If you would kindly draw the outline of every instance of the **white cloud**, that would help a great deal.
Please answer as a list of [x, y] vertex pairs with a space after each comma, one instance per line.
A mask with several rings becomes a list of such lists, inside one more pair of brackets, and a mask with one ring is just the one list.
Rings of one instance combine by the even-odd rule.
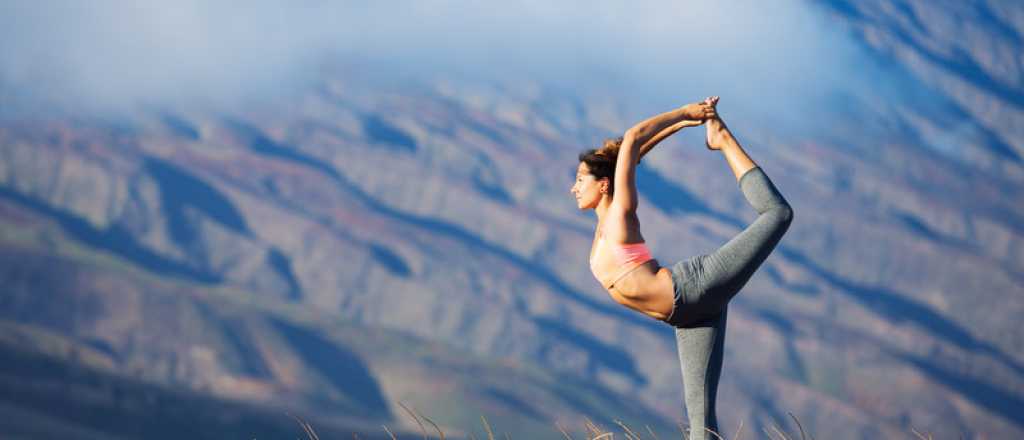
[[748, 105], [763, 105], [800, 94], [812, 95], [851, 86], [853, 55], [844, 35], [831, 31], [825, 18], [807, 4], [793, 0], [766, 2], [645, 1], [641, 2], [539, 1], [478, 2], [443, 0], [428, 1], [324, 2], [212, 2], [186, 0], [166, 3], [105, 1], [4, 2], [0, 7], [0, 73], [6, 86], [41, 96], [59, 95], [96, 104], [116, 105], [196, 97], [235, 97], [265, 92], [305, 79], [324, 53], [354, 53], [388, 60], [406, 70], [426, 73], [454, 71], [487, 77], [520, 77], [569, 86], [620, 87], [675, 103], [712, 93], [734, 98]]

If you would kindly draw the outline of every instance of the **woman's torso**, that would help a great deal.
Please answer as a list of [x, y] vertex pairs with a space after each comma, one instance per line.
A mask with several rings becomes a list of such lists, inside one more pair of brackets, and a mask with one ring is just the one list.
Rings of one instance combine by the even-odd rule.
[[640, 234], [638, 221], [634, 218], [631, 222], [626, 219], [608, 219], [596, 229], [590, 256], [592, 273], [615, 301], [656, 319], [663, 320], [671, 313], [674, 300], [674, 288], [669, 270], [661, 267], [654, 258], [641, 263], [631, 262], [624, 265], [616, 256], [616, 247], [628, 243], [644, 243]]

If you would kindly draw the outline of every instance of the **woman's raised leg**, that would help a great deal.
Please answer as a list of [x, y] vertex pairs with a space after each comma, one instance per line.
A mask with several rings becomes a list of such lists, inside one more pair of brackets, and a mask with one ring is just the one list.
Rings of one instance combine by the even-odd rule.
[[721, 121], [717, 118], [708, 121], [709, 145], [721, 150], [737, 178], [740, 189], [746, 199], [758, 214], [757, 218], [743, 230], [718, 249], [702, 259], [703, 265], [699, 281], [701, 298], [695, 298], [704, 310], [722, 308], [740, 290], [773, 250], [792, 222], [793, 210], [762, 169], [753, 162]]

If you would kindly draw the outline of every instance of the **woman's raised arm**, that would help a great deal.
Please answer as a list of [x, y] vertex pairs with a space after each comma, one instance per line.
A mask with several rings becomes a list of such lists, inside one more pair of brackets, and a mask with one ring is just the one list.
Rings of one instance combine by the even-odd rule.
[[632, 127], [624, 135], [620, 145], [616, 161], [614, 180], [614, 196], [612, 200], [612, 206], [626, 213], [635, 212], [638, 201], [637, 189], [635, 181], [636, 167], [639, 155], [639, 146], [636, 141], [636, 132]]
[[666, 128], [652, 137], [644, 144], [640, 148], [639, 153], [638, 162], [651, 150], [659, 143], [666, 138], [677, 132], [683, 128], [702, 125], [705, 121], [693, 120], [683, 120]]
[[635, 125], [629, 130], [635, 134], [635, 142], [642, 146], [646, 144], [666, 129], [687, 120], [696, 121], [703, 121], [716, 116], [715, 109], [707, 100], [703, 102], [688, 104], [677, 109], [654, 116], [643, 121]]
[[635, 125], [626, 131], [621, 142], [618, 150], [614, 180], [615, 195], [611, 204], [625, 212], [635, 212], [638, 202], [637, 188], [635, 180], [636, 168], [641, 152], [645, 154], [659, 142], [670, 135], [687, 126], [700, 125], [704, 120], [717, 116], [710, 98], [704, 102], [685, 105], [677, 109], [651, 117]]
[[[639, 152], [638, 162], [651, 150], [659, 143], [666, 138], [677, 132], [683, 128], [702, 125], [705, 121], [689, 120], [683, 120], [665, 129], [658, 133], [641, 146]], [[611, 157], [617, 157], [621, 143], [621, 139], [613, 144], [607, 144], [598, 150], [598, 154], [604, 154]]]

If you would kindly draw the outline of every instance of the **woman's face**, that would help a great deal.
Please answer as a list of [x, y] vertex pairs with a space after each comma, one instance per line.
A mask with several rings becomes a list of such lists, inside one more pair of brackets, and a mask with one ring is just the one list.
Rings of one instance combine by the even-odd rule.
[[571, 191], [577, 202], [578, 208], [582, 210], [593, 209], [597, 206], [603, 196], [602, 189], [607, 187], [607, 179], [598, 180], [591, 174], [588, 166], [582, 161], [578, 167], [574, 184]]

